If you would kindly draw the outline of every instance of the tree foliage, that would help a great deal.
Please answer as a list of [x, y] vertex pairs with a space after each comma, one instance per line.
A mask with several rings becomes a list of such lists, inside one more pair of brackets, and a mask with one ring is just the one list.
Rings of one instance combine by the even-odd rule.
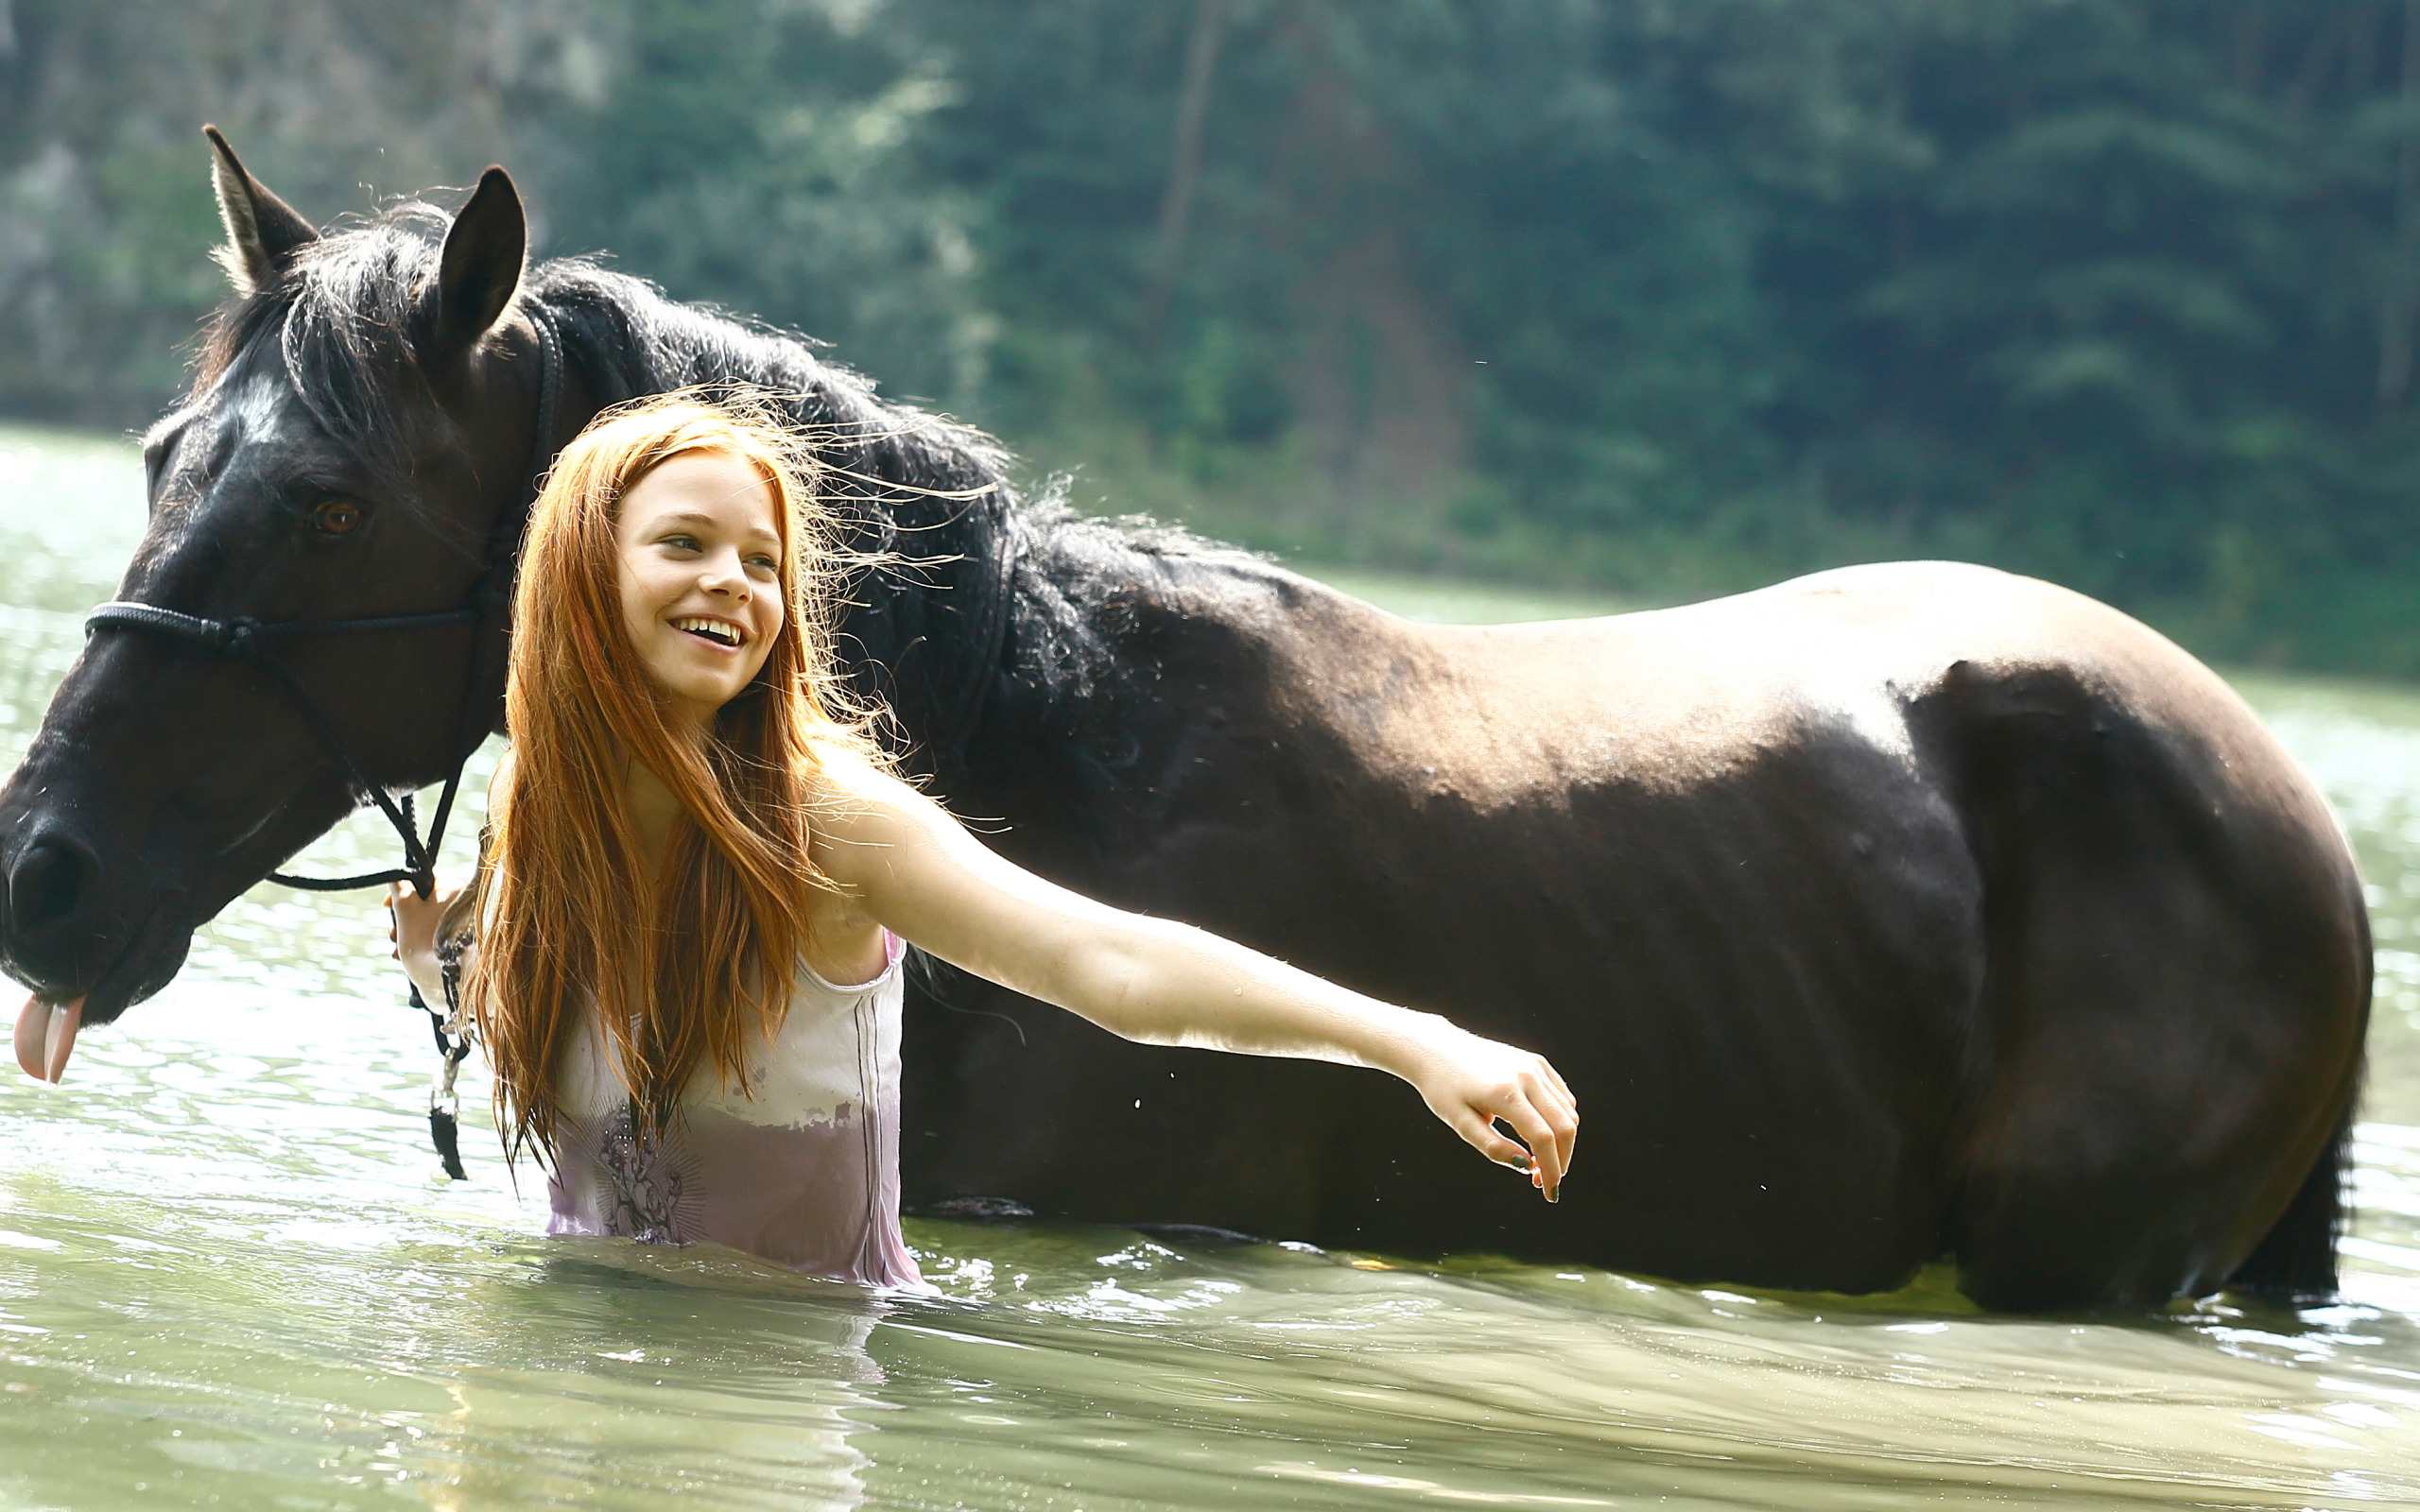
[[834, 339], [841, 358], [985, 421], [1050, 464], [1096, 463], [1079, 496], [1177, 509], [1261, 544], [1685, 594], [1858, 558], [1935, 553], [1996, 561], [2117, 599], [2218, 654], [2420, 673], [2412, 490], [2420, 482], [2420, 7], [2390, 0], [226, 0], [209, 8], [18, 0], [0, 64], [0, 407], [63, 418], [133, 419], [169, 389], [173, 346], [213, 293], [198, 253], [211, 228], [192, 125], [210, 115], [315, 215], [508, 160], [532, 187], [551, 250], [607, 249], [672, 290]]

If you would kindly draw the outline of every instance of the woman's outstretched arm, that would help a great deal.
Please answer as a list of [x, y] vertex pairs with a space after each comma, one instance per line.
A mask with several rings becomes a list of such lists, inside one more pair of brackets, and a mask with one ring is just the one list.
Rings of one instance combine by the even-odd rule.
[[[1379, 1003], [1197, 928], [1113, 909], [1041, 879], [987, 850], [938, 805], [896, 780], [836, 757], [828, 770], [850, 800], [820, 830], [815, 861], [850, 895], [834, 922], [869, 930], [877, 923], [957, 967], [1071, 1011], [1126, 1038], [1145, 1042], [1336, 1061], [1385, 1070], [1412, 1084], [1435, 1114], [1487, 1158], [1530, 1174], [1551, 1201], [1569, 1164], [1578, 1125], [1576, 1104], [1561, 1077], [1543, 1057], [1470, 1034], [1439, 1016]], [[1501, 1119], [1530, 1147], [1527, 1152], [1495, 1127]]]

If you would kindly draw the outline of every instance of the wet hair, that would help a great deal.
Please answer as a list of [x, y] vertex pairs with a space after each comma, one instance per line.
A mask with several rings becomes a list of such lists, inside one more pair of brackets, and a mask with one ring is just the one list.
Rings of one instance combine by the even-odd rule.
[[[768, 398], [691, 390], [642, 401], [602, 413], [561, 455], [533, 507], [514, 596], [515, 632], [506, 696], [512, 757], [490, 799], [492, 839], [475, 899], [480, 942], [465, 1000], [495, 1070], [500, 1127], [510, 1158], [531, 1146], [549, 1156], [563, 1115], [554, 1085], [567, 1043], [594, 1011], [643, 1136], [675, 1117], [683, 1089], [708, 1065], [726, 1086], [737, 1083], [748, 1045], [778, 1029], [818, 895], [833, 886], [810, 858], [811, 829], [832, 801], [821, 763], [836, 751], [879, 765], [884, 759], [835, 667], [833, 629], [840, 559], [816, 491], [814, 461]], [[752, 463], [770, 492], [783, 546], [783, 623], [751, 685], [717, 712], [706, 732], [680, 717], [646, 670], [621, 616], [618, 528], [620, 501], [649, 472], [678, 455], [723, 452]], [[643, 864], [624, 790], [631, 762], [648, 769], [678, 799], [682, 816], [658, 868]]]

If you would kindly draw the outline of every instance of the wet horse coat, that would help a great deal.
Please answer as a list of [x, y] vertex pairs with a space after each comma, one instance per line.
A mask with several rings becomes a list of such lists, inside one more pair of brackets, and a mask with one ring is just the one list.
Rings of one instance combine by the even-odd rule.
[[[251, 286], [223, 315], [192, 399], [150, 438], [153, 524], [118, 595], [200, 614], [291, 618], [428, 610], [459, 601], [531, 440], [537, 321], [563, 344], [562, 440], [605, 404], [693, 382], [750, 381], [790, 392], [838, 481], [857, 541], [920, 558], [863, 582], [847, 627], [859, 679], [890, 701], [940, 796], [1011, 858], [1094, 897], [1205, 925], [1343, 982], [1548, 1054], [1581, 1097], [1588, 1136], [1561, 1207], [1543, 1207], [1426, 1121], [1408, 1089], [1364, 1072], [1140, 1047], [954, 973], [932, 971], [908, 1004], [902, 1151], [908, 1201], [1011, 1197], [1047, 1216], [1194, 1224], [1390, 1251], [1492, 1249], [1685, 1278], [1850, 1291], [1886, 1287], [1946, 1255], [1979, 1300], [2008, 1308], [2147, 1300], [2237, 1281], [2308, 1294], [2330, 1285], [2338, 1175], [2368, 1011], [2367, 926], [2350, 854], [2312, 785], [2223, 683], [2140, 624], [2048, 585], [1947, 563], [1851, 569], [1705, 605], [1592, 621], [1478, 629], [1412, 626], [1275, 567], [1170, 533], [1128, 532], [1012, 499], [1002, 456], [978, 436], [877, 398], [801, 343], [743, 329], [576, 262], [523, 269], [520, 202], [496, 170], [452, 220], [414, 208], [323, 239], [221, 154], [233, 261]], [[0, 799], [0, 961], [104, 1023], [173, 976], [191, 929], [360, 800], [307, 725], [255, 676], [154, 638], [111, 634], [87, 647]], [[461, 631], [294, 653], [295, 666], [397, 786], [441, 774], [462, 699], [498, 697], [503, 646]], [[332, 538], [316, 501], [353, 500], [366, 524]]]

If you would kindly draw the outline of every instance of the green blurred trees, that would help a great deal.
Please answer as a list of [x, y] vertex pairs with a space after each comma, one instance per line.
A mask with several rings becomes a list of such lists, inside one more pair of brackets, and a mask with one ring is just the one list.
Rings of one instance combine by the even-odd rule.
[[148, 0], [16, 0], [0, 56], [0, 410], [46, 418], [138, 424], [173, 392], [181, 349], [225, 284], [201, 256], [217, 234], [198, 125], [216, 120], [263, 180], [322, 223], [440, 183], [468, 184], [487, 161], [510, 163], [529, 194], [542, 250], [606, 250], [680, 293], [841, 342], [845, 356], [913, 391], [959, 403], [975, 393], [984, 336], [963, 195], [913, 174], [908, 141], [954, 94], [922, 48], [849, 0], [699, 0], [676, 5], [630, 0], [230, 0], [200, 6]]
[[168, 391], [174, 345], [208, 301], [210, 217], [194, 123], [219, 118], [267, 179], [318, 216], [507, 160], [532, 191], [551, 250], [604, 249], [673, 290], [835, 340], [839, 357], [994, 426], [1045, 465], [1083, 466], [1079, 499], [1180, 514], [1261, 545], [1685, 595], [1843, 559], [1935, 553], [1996, 561], [2117, 599], [2217, 654], [2420, 674], [2414, 344], [2420, 314], [2420, 5], [2411, 0], [220, 0], [211, 7], [17, 0], [0, 62], [0, 408], [52, 417], [132, 421]]

